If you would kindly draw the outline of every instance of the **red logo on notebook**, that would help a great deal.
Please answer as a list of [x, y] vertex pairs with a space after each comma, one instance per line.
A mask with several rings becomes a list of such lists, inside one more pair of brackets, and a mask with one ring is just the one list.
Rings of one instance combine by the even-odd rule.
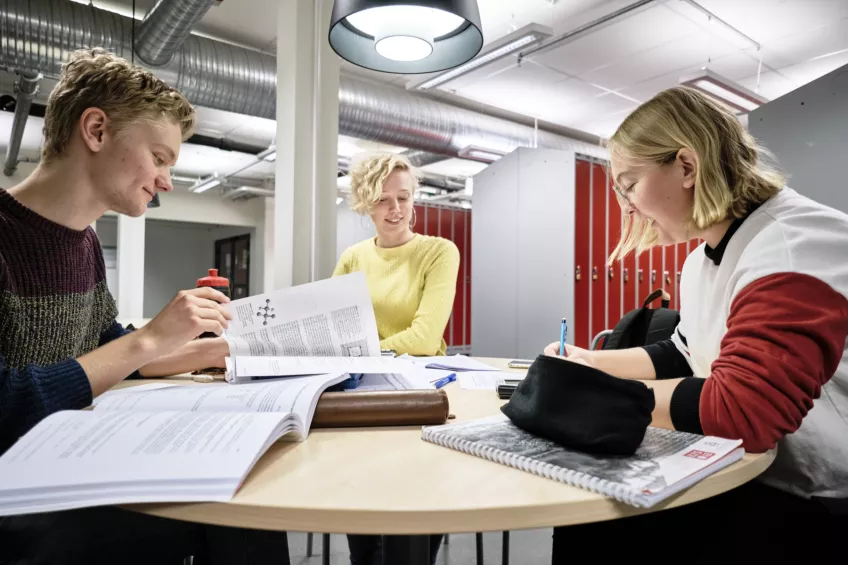
[[684, 454], [684, 456], [693, 458], [701, 460], [708, 460], [716, 454], [712, 452], [708, 452], [697, 450], [693, 450]]

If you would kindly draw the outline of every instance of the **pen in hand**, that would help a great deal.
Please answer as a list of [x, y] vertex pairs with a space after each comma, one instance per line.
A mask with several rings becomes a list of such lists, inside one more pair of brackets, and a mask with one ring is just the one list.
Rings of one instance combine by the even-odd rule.
[[559, 352], [560, 356], [567, 357], [566, 349], [565, 347], [565, 343], [567, 335], [567, 322], [565, 318], [563, 318], [561, 324], [560, 347]]

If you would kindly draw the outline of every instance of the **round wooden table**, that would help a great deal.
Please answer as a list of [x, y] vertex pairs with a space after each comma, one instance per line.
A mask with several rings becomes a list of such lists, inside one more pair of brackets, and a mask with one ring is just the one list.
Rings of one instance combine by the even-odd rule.
[[[438, 533], [501, 531], [589, 523], [663, 510], [709, 498], [744, 484], [765, 471], [774, 459], [776, 451], [760, 454], [746, 454], [743, 459], [686, 490], [649, 509], [639, 509], [580, 489], [421, 440], [421, 427], [312, 429], [306, 442], [296, 443], [277, 442], [259, 461], [235, 497], [228, 503], [198, 503], [130, 505], [126, 508], [153, 515], [192, 522], [283, 531], [400, 535], [405, 536]], [[462, 390], [456, 382], [445, 387], [450, 399], [450, 412], [460, 421], [495, 415], [504, 402], [492, 391]], [[480, 359], [486, 363], [506, 369], [506, 360]]]

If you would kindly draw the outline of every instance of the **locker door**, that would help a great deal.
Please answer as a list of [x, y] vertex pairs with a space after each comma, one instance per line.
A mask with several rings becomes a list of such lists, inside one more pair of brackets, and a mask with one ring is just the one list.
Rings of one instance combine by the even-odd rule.
[[457, 210], [453, 212], [453, 240], [459, 250], [460, 260], [460, 266], [456, 283], [456, 294], [452, 317], [453, 326], [451, 330], [452, 339], [452, 343], [455, 347], [465, 345], [465, 341], [464, 337], [465, 331], [465, 303], [466, 297], [464, 293], [466, 287], [465, 284], [466, 273], [465, 254], [466, 245], [465, 236], [465, 218], [467, 214], [464, 210]]
[[589, 286], [591, 282], [590, 249], [590, 180], [591, 164], [582, 160], [576, 160], [575, 196], [575, 254], [574, 337], [573, 343], [579, 347], [587, 348], [590, 344], [589, 311]]
[[674, 308], [677, 301], [676, 268], [677, 254], [677, 244], [668, 246], [663, 249], [664, 254], [663, 287], [670, 295], [670, 299], [669, 308]]
[[677, 245], [677, 263], [675, 276], [676, 294], [677, 299], [674, 308], [678, 310], [680, 309], [680, 279], [683, 265], [688, 254], [688, 242], [684, 242]]
[[[607, 327], [612, 330], [623, 316], [622, 309], [623, 292], [632, 287], [630, 280], [634, 270], [629, 270], [625, 281], [622, 261], [616, 261], [608, 270], [608, 304]], [[611, 256], [619, 240], [621, 231], [621, 208], [612, 191], [612, 181], [608, 176], [607, 181], [608, 232], [607, 257]]]
[[646, 288], [648, 288], [650, 255], [646, 252], [638, 255], [633, 251], [625, 258], [624, 267], [628, 270], [629, 286], [625, 285], [624, 305], [622, 315], [626, 314], [641, 305], [639, 297], [643, 295]]
[[[649, 293], [663, 286], [663, 262], [664, 258], [663, 247], [658, 246], [650, 249], [651, 263], [649, 285], [638, 299], [642, 301], [646, 298]], [[641, 306], [641, 301], [639, 305]]]
[[425, 221], [424, 234], [430, 236], [438, 236], [439, 234], [440, 221], [439, 216], [439, 209], [434, 206], [425, 206]]
[[[453, 209], [438, 208], [434, 210], [437, 213], [438, 221], [437, 233], [435, 235], [455, 242], [455, 236], [453, 220]], [[443, 336], [448, 347], [456, 345], [453, 340], [453, 326], [456, 322], [456, 317], [454, 314], [456, 310], [456, 300], [455, 300], [451, 316], [445, 329]]]
[[464, 343], [467, 347], [471, 347], [471, 295], [472, 289], [471, 282], [471, 278], [472, 230], [472, 212], [468, 210], [465, 214], [466, 227], [465, 228], [465, 262], [466, 266], [465, 270], [466, 274], [465, 281], [465, 285], [466, 289], [465, 294], [466, 298], [465, 303], [465, 334]]
[[607, 182], [605, 168], [601, 164], [593, 163], [591, 175], [592, 189], [591, 195], [592, 225], [591, 230], [592, 236], [591, 251], [592, 271], [590, 331], [590, 339], [594, 337], [597, 333], [608, 328], [606, 317], [608, 283], [607, 260], [607, 236], [608, 232], [607, 219]]
[[412, 232], [419, 234], [425, 234], [426, 225], [426, 221], [425, 217], [426, 213], [424, 205], [418, 204], [414, 205], [415, 215], [415, 223], [412, 227]]

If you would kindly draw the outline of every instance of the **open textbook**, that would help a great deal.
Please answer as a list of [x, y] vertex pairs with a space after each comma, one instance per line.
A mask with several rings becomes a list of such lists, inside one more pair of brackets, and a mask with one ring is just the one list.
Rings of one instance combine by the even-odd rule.
[[277, 439], [305, 440], [318, 400], [324, 389], [345, 379], [345, 373], [331, 374], [233, 386], [222, 384], [167, 386], [160, 383], [108, 392], [97, 399], [94, 411], [62, 411], [45, 418], [0, 457], [0, 516], [52, 511], [91, 506], [151, 502], [229, 501], [259, 458]]
[[364, 273], [358, 272], [233, 301], [225, 305], [234, 316], [223, 336], [228, 342], [231, 356], [339, 357], [380, 357], [381, 353], [375, 317]]
[[532, 434], [517, 427], [503, 415], [439, 426], [425, 427], [421, 435], [424, 440], [574, 486], [594, 491], [634, 506], [648, 508], [742, 458], [744, 453], [740, 440], [731, 440], [649, 427], [641, 445], [634, 455], [629, 457], [596, 455], [568, 448]]

